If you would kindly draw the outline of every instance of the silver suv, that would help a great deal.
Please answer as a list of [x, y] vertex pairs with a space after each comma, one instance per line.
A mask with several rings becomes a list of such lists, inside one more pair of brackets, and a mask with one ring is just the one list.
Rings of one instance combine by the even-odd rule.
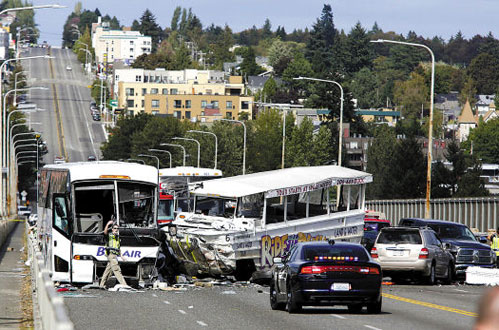
[[384, 275], [390, 276], [393, 279], [405, 275], [414, 275], [431, 285], [435, 283], [437, 278], [441, 278], [447, 283], [452, 282], [454, 271], [454, 260], [452, 254], [448, 250], [449, 246], [442, 243], [433, 230], [426, 228], [394, 227], [388, 227], [381, 230], [371, 251], [372, 258], [380, 264]]

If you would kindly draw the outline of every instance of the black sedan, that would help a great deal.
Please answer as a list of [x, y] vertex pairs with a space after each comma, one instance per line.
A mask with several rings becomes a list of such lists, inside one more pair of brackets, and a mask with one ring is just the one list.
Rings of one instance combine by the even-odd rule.
[[286, 310], [290, 313], [299, 312], [304, 305], [313, 306], [320, 306], [347, 305], [350, 312], [359, 313], [365, 305], [369, 313], [380, 313], [382, 304], [381, 290], [382, 274], [380, 265], [373, 261], [364, 247], [359, 244], [340, 242], [336, 243], [332, 240], [328, 242], [307, 242], [295, 244], [284, 258], [274, 258], [274, 264], [270, 286], [270, 305], [273, 310]]

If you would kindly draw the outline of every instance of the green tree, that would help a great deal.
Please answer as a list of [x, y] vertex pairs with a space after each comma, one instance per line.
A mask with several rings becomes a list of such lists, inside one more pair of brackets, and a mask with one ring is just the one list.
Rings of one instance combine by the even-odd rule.
[[311, 165], [318, 166], [324, 165], [331, 164], [335, 158], [333, 153], [335, 149], [331, 147], [332, 134], [331, 130], [325, 125], [321, 125], [317, 134], [314, 134], [313, 141], [311, 156]]
[[218, 149], [219, 169], [222, 170], [224, 177], [228, 177], [242, 174], [243, 143], [243, 128], [239, 125], [234, 124], [221, 121], [217, 121], [212, 127], [212, 132], [216, 134], [218, 138]]
[[391, 160], [389, 172], [392, 176], [391, 186], [392, 194], [389, 198], [398, 198], [402, 199], [415, 198], [420, 198], [424, 196], [426, 189], [426, 165], [425, 158], [422, 152], [421, 145], [415, 138], [410, 137], [408, 138], [398, 140], [393, 157]]
[[[97, 79], [93, 81], [93, 82], [91, 90], [91, 95], [94, 100], [99, 104], [100, 104], [101, 100], [101, 80]], [[102, 102], [104, 102], [104, 99], [109, 100], [110, 91], [106, 81], [104, 81], [102, 85], [103, 93], [102, 98], [103, 96]]]
[[473, 59], [467, 70], [469, 76], [475, 83], [475, 85], [479, 94], [493, 94], [496, 88], [499, 84], [499, 60], [498, 58], [487, 53], [482, 53]]
[[427, 106], [428, 99], [429, 95], [428, 86], [425, 84], [424, 77], [416, 73], [411, 73], [410, 79], [406, 81], [396, 81], [394, 89], [394, 100], [397, 105], [401, 106], [403, 116], [409, 118], [416, 118], [420, 116], [422, 106]]
[[264, 72], [265, 70], [256, 63], [254, 51], [252, 47], [248, 47], [243, 57], [243, 60], [240, 66], [240, 69], [242, 73], [249, 76], [253, 75], [257, 75], [260, 73]]
[[363, 68], [371, 68], [374, 57], [373, 48], [370, 43], [370, 39], [365, 29], [361, 25], [359, 21], [352, 29], [346, 39], [345, 51], [347, 55], [343, 60], [345, 73], [352, 75], [353, 74], [359, 71]]
[[367, 108], [380, 107], [383, 103], [381, 99], [380, 99], [378, 82], [375, 75], [369, 68], [365, 67], [359, 71], [354, 74], [352, 82], [350, 84], [350, 88], [353, 94], [353, 97], [357, 99], [357, 106], [360, 108]]
[[367, 172], [373, 174], [373, 182], [367, 186], [367, 197], [370, 199], [379, 199], [390, 198], [394, 193], [392, 189], [392, 182], [393, 178], [390, 171], [395, 151], [396, 142], [397, 142], [394, 130], [386, 125], [380, 125], [375, 128], [374, 137], [368, 149], [368, 155]]
[[162, 30], [160, 26], [156, 23], [156, 19], [154, 15], [147, 8], [140, 18], [140, 27], [139, 31], [146, 36], [150, 36], [152, 40], [152, 52], [156, 51], [158, 44], [162, 36]]
[[480, 178], [481, 172], [482, 172], [480, 163], [478, 161], [474, 161], [473, 167], [469, 167], [465, 174], [463, 175], [458, 184], [458, 188], [456, 192], [453, 197], [479, 197], [488, 196], [489, 194], [488, 190], [485, 187], [483, 182]]
[[310, 119], [305, 117], [299, 126], [295, 127], [292, 133], [291, 138], [289, 142], [286, 147], [286, 167], [309, 166], [314, 165], [313, 162], [314, 161], [312, 152], [314, 143], [313, 138], [313, 125]]
[[459, 103], [461, 106], [465, 106], [466, 101], [469, 101], [472, 108], [473, 108], [476, 103], [476, 100], [475, 95], [477, 94], [477, 90], [475, 86], [476, 86], [474, 80], [470, 77], [468, 77], [465, 81], [463, 86], [458, 97]]
[[275, 95], [277, 91], [277, 85], [275, 81], [271, 76], [265, 83], [263, 87], [262, 93], [264, 98], [267, 102], [272, 102]]
[[311, 63], [313, 70], [317, 73], [321, 73], [323, 74], [331, 71], [333, 66], [333, 60], [332, 51], [336, 35], [336, 30], [334, 26], [332, 9], [330, 4], [324, 4], [321, 15], [313, 26], [313, 28], [310, 33], [310, 38], [307, 45], [306, 52], [306, 58]]
[[172, 31], [176, 31], [178, 29], [179, 21], [182, 9], [180, 6], [177, 6], [174, 11], [171, 22], [171, 29]]
[[232, 30], [226, 25], [222, 33], [217, 36], [215, 42], [210, 45], [210, 51], [208, 55], [208, 61], [212, 64], [214, 68], [219, 69], [223, 69], [223, 62], [229, 62], [234, 60], [234, 55], [229, 49], [233, 46], [234, 42]]
[[193, 63], [192, 63], [189, 50], [184, 43], [175, 51], [174, 63], [173, 66], [174, 70], [183, 70], [189, 68], [191, 68]]
[[479, 126], [471, 131], [467, 142], [463, 145], [471, 152], [471, 142], [473, 146], [473, 155], [480, 159], [485, 163], [492, 163], [499, 164], [499, 119], [495, 119], [485, 122], [481, 122]]

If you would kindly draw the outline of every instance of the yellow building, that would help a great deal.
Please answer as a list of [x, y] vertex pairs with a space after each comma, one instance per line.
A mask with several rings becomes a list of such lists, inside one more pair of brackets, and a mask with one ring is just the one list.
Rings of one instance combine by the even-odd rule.
[[201, 75], [195, 79], [180, 83], [168, 83], [118, 82], [118, 107], [124, 109], [128, 115], [132, 115], [142, 112], [158, 115], [170, 115], [180, 119], [185, 119], [202, 122], [210, 122], [217, 118], [225, 118], [238, 119], [243, 112], [251, 119], [251, 104], [253, 100], [253, 96], [244, 96], [244, 85], [240, 76], [231, 76], [228, 82], [222, 81], [211, 81], [206, 77]]

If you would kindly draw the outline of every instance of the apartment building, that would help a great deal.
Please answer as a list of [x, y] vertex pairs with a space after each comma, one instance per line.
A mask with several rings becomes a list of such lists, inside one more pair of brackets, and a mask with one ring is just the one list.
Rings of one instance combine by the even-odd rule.
[[[147, 81], [124, 82], [118, 76], [118, 91], [117, 96], [119, 108], [125, 109], [127, 114], [132, 115], [142, 112], [158, 115], [164, 115], [173, 116], [180, 119], [203, 122], [211, 122], [218, 118], [224, 118], [239, 119], [242, 113], [251, 118], [251, 105], [254, 97], [244, 95], [244, 85], [240, 76], [231, 76], [227, 81], [223, 79], [211, 79], [210, 72], [206, 70], [197, 72], [193, 79], [174, 81], [162, 77], [169, 77], [167, 71], [160, 73], [156, 72], [158, 79], [149, 79], [152, 77], [147, 75]], [[188, 70], [184, 70], [184, 77], [189, 76]], [[180, 77], [177, 72], [170, 77]], [[120, 74], [118, 69], [116, 74]]]
[[96, 60], [98, 63], [119, 61], [132, 62], [138, 57], [143, 54], [151, 54], [152, 40], [150, 36], [145, 36], [137, 31], [132, 31], [128, 28], [123, 28], [123, 30], [111, 30], [108, 22], [101, 22], [100, 17], [98, 23], [94, 23], [92, 30], [92, 45], [95, 51]]

